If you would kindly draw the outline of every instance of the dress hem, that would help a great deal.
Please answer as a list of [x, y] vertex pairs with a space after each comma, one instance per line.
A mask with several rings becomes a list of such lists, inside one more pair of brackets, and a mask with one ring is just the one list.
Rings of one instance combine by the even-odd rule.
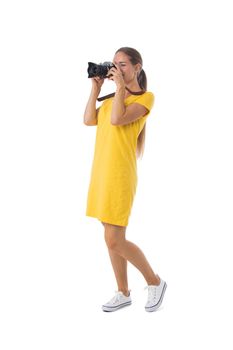
[[96, 215], [86, 214], [86, 216], [90, 217], [95, 218], [102, 222], [114, 225], [119, 226], [127, 227], [128, 225], [128, 221], [123, 223], [118, 221], [110, 220], [105, 218], [101, 218], [101, 217]]

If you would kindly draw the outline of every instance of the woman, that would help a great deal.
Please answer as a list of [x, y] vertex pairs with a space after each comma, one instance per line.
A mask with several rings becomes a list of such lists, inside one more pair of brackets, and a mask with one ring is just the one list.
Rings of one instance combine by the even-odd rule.
[[[127, 261], [131, 262], [143, 275], [148, 285], [148, 299], [145, 307], [146, 311], [156, 311], [161, 304], [166, 288], [166, 283], [152, 269], [142, 251], [133, 243], [127, 240], [125, 236], [137, 184], [137, 158], [143, 154], [145, 135], [145, 123], [154, 102], [154, 95], [146, 90], [147, 81], [145, 73], [142, 67], [142, 59], [140, 54], [137, 50], [127, 47], [122, 47], [116, 51], [113, 61], [114, 67], [109, 70], [107, 75], [116, 85], [115, 93], [98, 99], [104, 79], [97, 77], [92, 78], [92, 90], [84, 114], [84, 124], [89, 125], [97, 125], [96, 142], [87, 202], [86, 215], [99, 219], [104, 226], [105, 238], [111, 262], [118, 286], [118, 291], [112, 299], [102, 306], [103, 311], [114, 311], [131, 304], [131, 299], [127, 277]], [[96, 100], [104, 100], [101, 106], [96, 109]]]

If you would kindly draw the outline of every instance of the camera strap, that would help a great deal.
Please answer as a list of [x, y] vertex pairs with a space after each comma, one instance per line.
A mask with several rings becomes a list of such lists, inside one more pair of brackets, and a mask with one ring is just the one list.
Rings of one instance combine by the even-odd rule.
[[111, 93], [111, 94], [106, 95], [99, 98], [97, 98], [97, 102], [98, 101], [100, 102], [104, 100], [115, 96], [115, 93]]
[[[145, 90], [142, 90], [134, 92], [129, 89], [130, 88], [125, 87], [125, 89], [133, 95], [141, 95], [145, 93]], [[115, 93], [111, 93], [111, 94], [106, 95], [99, 98], [97, 98], [97, 102], [98, 101], [100, 102], [104, 100], [115, 96]]]

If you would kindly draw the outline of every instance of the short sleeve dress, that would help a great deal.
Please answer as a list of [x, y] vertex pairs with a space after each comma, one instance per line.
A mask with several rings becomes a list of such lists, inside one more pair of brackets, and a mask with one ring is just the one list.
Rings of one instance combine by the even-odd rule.
[[133, 122], [126, 125], [111, 125], [111, 114], [113, 97], [104, 101], [100, 107], [98, 115], [98, 120], [96, 133], [95, 148], [87, 197], [86, 216], [94, 217], [103, 222], [115, 225], [124, 226], [128, 226], [128, 221], [130, 216], [137, 185], [137, 160], [136, 155], [137, 139], [144, 125], [154, 103], [154, 94], [148, 91], [141, 95], [129, 95], [124, 102], [126, 106], [134, 103], [138, 103], [146, 107], [149, 112], [145, 115]]

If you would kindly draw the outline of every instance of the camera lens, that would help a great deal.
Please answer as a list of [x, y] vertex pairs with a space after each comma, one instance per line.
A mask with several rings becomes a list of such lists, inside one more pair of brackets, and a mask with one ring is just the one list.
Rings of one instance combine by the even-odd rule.
[[88, 78], [97, 77], [103, 78], [102, 79], [107, 77], [107, 74], [110, 69], [116, 66], [111, 62], [105, 62], [101, 64], [97, 64], [92, 62], [88, 62], [88, 68], [87, 70], [88, 74]]

